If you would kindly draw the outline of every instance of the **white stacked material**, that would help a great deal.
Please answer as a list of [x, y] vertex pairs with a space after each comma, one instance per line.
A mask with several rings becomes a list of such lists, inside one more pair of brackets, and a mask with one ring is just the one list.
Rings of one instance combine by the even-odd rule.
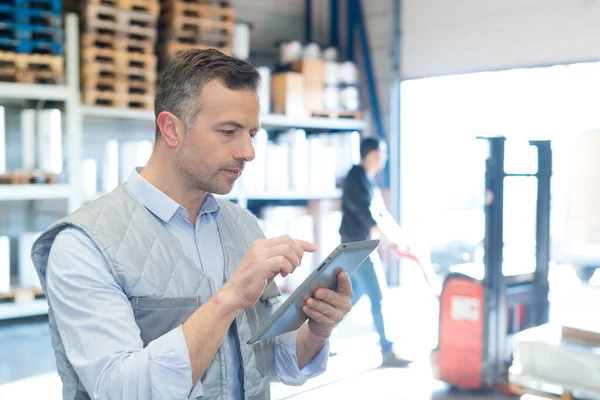
[[244, 21], [235, 21], [234, 32], [232, 47], [232, 56], [242, 60], [248, 60], [250, 53], [250, 34], [251, 28], [250, 24]]
[[105, 143], [103, 166], [103, 183], [102, 188], [105, 192], [109, 192], [115, 189], [119, 183], [119, 145], [117, 140], [110, 140]]
[[309, 152], [310, 156], [309, 171], [310, 181], [309, 186], [311, 193], [330, 193], [335, 190], [335, 186], [336, 162], [337, 152], [335, 147], [327, 144], [318, 137], [311, 137], [309, 140]]
[[271, 69], [268, 67], [262, 66], [257, 68], [261, 78], [259, 86], [258, 91], [260, 110], [260, 114], [266, 114], [270, 113], [271, 107]]
[[94, 196], [97, 192], [97, 165], [95, 160], [91, 159], [85, 159], [82, 166], [83, 172], [83, 177], [82, 188], [85, 195], [89, 197]]
[[8, 236], [0, 236], [0, 293], [9, 291], [11, 282], [10, 281], [10, 244]]
[[[313, 242], [314, 240], [314, 228], [312, 216], [306, 213], [306, 208], [302, 207], [280, 206], [271, 206], [269, 207], [264, 207], [261, 213], [261, 225], [267, 238], [274, 238], [284, 235], [288, 235], [293, 238]], [[285, 278], [278, 276], [276, 279], [277, 286], [286, 290], [293, 290], [313, 271], [315, 261], [311, 253], [305, 253], [300, 268], [296, 269], [294, 273]]]
[[565, 341], [562, 337], [561, 326], [547, 324], [542, 326], [523, 331], [514, 336], [514, 361], [510, 377], [511, 382], [527, 387], [539, 389], [533, 385], [550, 384], [555, 385], [565, 390], [575, 391], [586, 397], [594, 399], [600, 399], [600, 347], [594, 347]]
[[289, 180], [290, 173], [289, 170], [289, 155], [290, 151], [288, 144], [280, 144], [270, 143], [267, 145], [266, 172], [266, 190], [270, 192], [285, 192], [290, 189]]
[[152, 152], [152, 142], [147, 140], [141, 141], [126, 141], [121, 143], [120, 154], [120, 182], [123, 183], [128, 179], [132, 171], [137, 167], [144, 167], [147, 163]]
[[309, 163], [309, 147], [305, 131], [298, 129], [291, 129], [287, 132], [280, 135], [278, 139], [279, 143], [288, 145], [290, 150], [289, 159], [289, 171], [290, 189], [296, 192], [304, 193], [308, 191], [309, 185], [309, 171], [307, 167]]
[[38, 276], [32, 261], [31, 258], [31, 249], [34, 242], [41, 233], [42, 232], [27, 232], [29, 233], [24, 233], [19, 236], [18, 245], [18, 272], [19, 286], [23, 288], [41, 288]]
[[6, 146], [5, 129], [6, 131], [5, 122], [5, 112], [4, 107], [0, 106], [0, 173], [6, 172]]
[[245, 165], [242, 181], [244, 186], [245, 192], [252, 194], [259, 194], [264, 193], [266, 186], [265, 182], [267, 158], [268, 134], [263, 128], [257, 132], [253, 142], [255, 153], [255, 159]]
[[36, 111], [33, 109], [28, 109], [26, 110], [22, 110], [20, 116], [20, 121], [22, 149], [22, 166], [24, 170], [32, 170], [36, 168], [36, 150], [35, 127]]
[[39, 166], [42, 171], [56, 174], [60, 174], [63, 168], [62, 145], [62, 130], [61, 111], [57, 109], [46, 109], [37, 111], [38, 153], [39, 151]]

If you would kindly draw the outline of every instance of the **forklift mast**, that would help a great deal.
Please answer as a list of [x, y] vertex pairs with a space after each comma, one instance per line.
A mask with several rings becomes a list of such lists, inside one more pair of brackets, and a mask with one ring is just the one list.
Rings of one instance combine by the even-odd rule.
[[[505, 169], [505, 137], [487, 138], [490, 148], [489, 157], [486, 161], [485, 192], [485, 221], [484, 260], [485, 274], [483, 282], [485, 294], [484, 353], [483, 380], [488, 387], [501, 384], [507, 371], [507, 356], [510, 352], [509, 335], [547, 322], [549, 312], [548, 295], [549, 291], [548, 276], [550, 256], [550, 183], [552, 171], [552, 155], [550, 141], [530, 141], [529, 144], [537, 148], [538, 161], [537, 172], [533, 174], [506, 174]], [[504, 182], [506, 177], [535, 177], [537, 181], [536, 224], [536, 267], [532, 276], [505, 276], [503, 272], [504, 224]]]

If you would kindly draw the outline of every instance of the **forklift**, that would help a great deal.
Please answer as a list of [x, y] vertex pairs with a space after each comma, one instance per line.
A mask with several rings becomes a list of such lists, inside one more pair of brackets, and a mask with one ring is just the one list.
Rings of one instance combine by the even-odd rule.
[[[552, 169], [552, 154], [550, 141], [530, 141], [529, 145], [537, 149], [537, 173], [505, 173], [505, 137], [481, 138], [489, 143], [489, 155], [486, 161], [485, 184], [485, 226], [483, 266], [484, 276], [471, 276], [465, 273], [451, 272], [444, 280], [440, 298], [439, 339], [437, 348], [431, 352], [431, 364], [434, 377], [456, 389], [500, 390], [508, 391], [508, 371], [512, 361], [512, 336], [520, 331], [547, 323], [549, 318], [549, 285], [548, 278], [550, 255], [550, 188]], [[535, 264], [527, 273], [507, 271], [504, 259], [504, 199], [505, 179], [536, 178], [537, 184], [535, 235]]]

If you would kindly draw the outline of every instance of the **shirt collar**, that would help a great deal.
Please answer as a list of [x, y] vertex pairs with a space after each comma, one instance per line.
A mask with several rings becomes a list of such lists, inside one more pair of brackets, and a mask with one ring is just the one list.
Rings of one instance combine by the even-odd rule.
[[[187, 211], [174, 200], [153, 185], [140, 175], [143, 167], [137, 167], [131, 173], [127, 181], [126, 186], [127, 190], [151, 212], [159, 218], [165, 223], [169, 223], [179, 209], [185, 214], [187, 220]], [[216, 220], [220, 210], [220, 206], [212, 194], [208, 193], [200, 209], [199, 216], [206, 213], [211, 213]]]

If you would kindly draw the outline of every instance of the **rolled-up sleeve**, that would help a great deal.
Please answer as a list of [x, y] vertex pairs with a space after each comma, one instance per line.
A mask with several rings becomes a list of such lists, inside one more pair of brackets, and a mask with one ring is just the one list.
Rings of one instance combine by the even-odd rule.
[[326, 370], [329, 356], [329, 340], [312, 360], [300, 371], [298, 364], [296, 345], [298, 330], [278, 336], [276, 339], [272, 363], [271, 366], [271, 375], [275, 381], [279, 381], [287, 385], [296, 386], [302, 385], [309, 379], [317, 376], [321, 374]]
[[92, 399], [136, 399], [195, 398], [203, 394], [200, 382], [193, 389], [191, 365], [187, 346], [181, 325], [153, 341], [144, 348], [139, 329], [136, 323], [130, 303], [99, 250], [90, 238], [81, 231], [73, 228], [64, 229], [56, 238], [50, 252], [46, 274], [47, 294], [68, 359]]

